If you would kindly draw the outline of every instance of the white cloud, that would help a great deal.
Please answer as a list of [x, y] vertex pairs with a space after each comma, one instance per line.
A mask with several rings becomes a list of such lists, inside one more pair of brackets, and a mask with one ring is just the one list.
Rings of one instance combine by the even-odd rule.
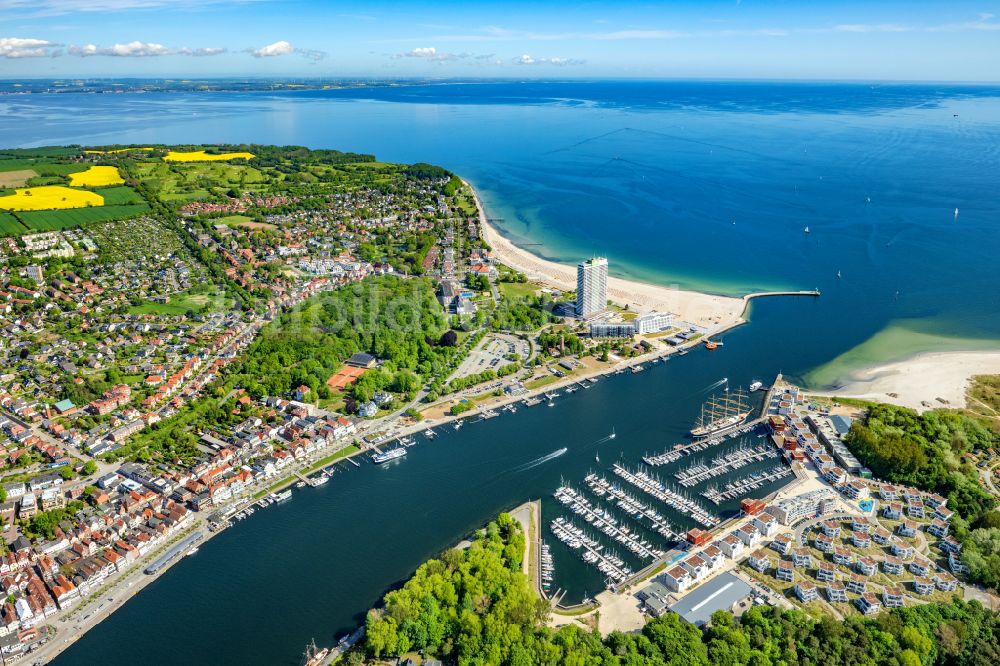
[[418, 47], [403, 55], [408, 57], [423, 58], [433, 58], [437, 56], [437, 51], [435, 47]]
[[527, 54], [524, 54], [514, 59], [514, 64], [525, 65], [547, 65], [560, 66], [579, 65], [584, 64], [584, 60], [560, 57], [537, 58]]
[[314, 61], [318, 61], [324, 59], [327, 54], [323, 51], [308, 49], [294, 47], [291, 43], [285, 40], [283, 40], [258, 48], [252, 48], [245, 50], [256, 58], [262, 58], [277, 57], [294, 54], [297, 54]]
[[598, 40], [638, 40], [661, 39], [670, 39], [688, 36], [687, 33], [671, 30], [649, 29], [632, 29], [601, 33], [591, 33], [588, 37]]
[[294, 53], [295, 49], [288, 41], [283, 40], [249, 51], [253, 56], [258, 58], [282, 56]]
[[57, 55], [57, 48], [61, 45], [45, 40], [28, 38], [0, 37], [0, 57], [11, 59], [42, 57]]
[[136, 41], [104, 47], [100, 47], [94, 44], [88, 44], [81, 46], [74, 45], [68, 48], [69, 54], [83, 57], [100, 56], [119, 57], [153, 57], [175, 55], [202, 56], [215, 56], [227, 51], [223, 48], [214, 47], [190, 48], [173, 48], [160, 44]]

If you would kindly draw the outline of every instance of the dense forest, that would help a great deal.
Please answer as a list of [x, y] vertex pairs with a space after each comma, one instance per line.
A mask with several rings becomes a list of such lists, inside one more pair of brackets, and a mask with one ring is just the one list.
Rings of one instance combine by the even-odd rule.
[[876, 477], [939, 493], [948, 499], [948, 506], [958, 514], [952, 521], [952, 531], [963, 543], [962, 560], [969, 566], [971, 579], [994, 589], [1000, 588], [1000, 513], [995, 509], [996, 501], [981, 485], [978, 470], [963, 457], [970, 451], [1000, 446], [1000, 438], [985, 422], [957, 412], [938, 410], [919, 415], [914, 410], [888, 405], [878, 404], [870, 407], [865, 422], [855, 422], [845, 441], [861, 462], [870, 468]]
[[322, 395], [327, 379], [355, 352], [369, 352], [384, 361], [381, 371], [357, 385], [358, 392], [382, 389], [396, 385], [412, 390], [417, 386], [414, 375], [423, 378], [444, 372], [458, 348], [438, 343], [447, 328], [447, 320], [435, 297], [433, 284], [427, 279], [404, 279], [393, 276], [381, 276], [325, 293], [310, 299], [265, 328], [249, 349], [236, 377], [237, 383], [254, 396], [284, 395], [302, 384]]
[[383, 608], [369, 613], [366, 624], [367, 635], [361, 649], [346, 655], [345, 663], [355, 666], [367, 660], [415, 652], [464, 665], [554, 666], [559, 665], [682, 666], [857, 665], [918, 666], [995, 664], [1000, 657], [1000, 617], [975, 602], [924, 605], [889, 611], [872, 618], [851, 617], [845, 621], [763, 606], [753, 607], [737, 620], [727, 612], [718, 611], [705, 632], [671, 614], [650, 621], [639, 634], [612, 633], [605, 637], [570, 624], [555, 631], [543, 625], [549, 610], [520, 571], [525, 539], [519, 523], [502, 513], [466, 550], [448, 550], [440, 558], [426, 562], [402, 588], [386, 595]]

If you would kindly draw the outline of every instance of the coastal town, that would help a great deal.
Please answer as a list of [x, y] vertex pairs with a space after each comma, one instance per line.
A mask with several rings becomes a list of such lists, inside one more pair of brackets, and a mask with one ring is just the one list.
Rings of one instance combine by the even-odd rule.
[[[658, 288], [612, 277], [605, 257], [585, 258], [574, 269], [528, 256], [493, 229], [472, 186], [438, 166], [380, 164], [370, 155], [263, 146], [97, 146], [0, 152], [0, 177], [13, 194], [0, 191], [0, 319], [4, 373], [0, 378], [2, 578], [7, 597], [0, 609], [0, 652], [8, 659], [50, 659], [184, 557], [235, 523], [364, 464], [387, 464], [445, 432], [584, 392], [610, 374], [643, 373], [699, 347], [716, 350], [725, 332], [741, 324], [751, 297], [821, 297], [818, 290], [761, 293], [740, 299]], [[539, 594], [551, 602], [553, 625], [597, 622], [601, 631], [634, 630], [670, 610], [700, 627], [716, 611], [761, 604], [813, 608], [841, 617], [973, 593], [945, 496], [877, 479], [844, 442], [854, 422], [865, 421], [865, 409], [812, 398], [779, 378], [772, 386], [750, 386], [763, 399], [755, 415], [742, 403], [725, 414], [702, 418], [689, 441], [559, 486], [551, 502], [567, 511], [543, 525], [535, 521], [524, 566]], [[557, 564], [567, 554], [599, 572], [608, 589], [579, 605], [564, 607]], [[74, 206], [74, 195], [101, 197], [102, 205]], [[724, 410], [737, 398], [722, 381]], [[358, 634], [323, 659], [342, 653], [362, 637]]]

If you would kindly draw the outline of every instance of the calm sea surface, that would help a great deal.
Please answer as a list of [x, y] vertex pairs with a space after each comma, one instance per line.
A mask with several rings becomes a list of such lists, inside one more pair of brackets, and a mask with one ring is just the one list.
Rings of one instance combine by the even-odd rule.
[[[731, 332], [718, 352], [699, 351], [634, 376], [614, 377], [546, 406], [470, 426], [415, 448], [397, 464], [344, 469], [325, 487], [297, 492], [293, 500], [236, 525], [157, 581], [58, 660], [58, 664], [132, 663], [135, 636], [141, 636], [143, 664], [295, 664], [309, 638], [325, 644], [361, 622], [363, 611], [422, 562], [502, 510], [531, 497], [548, 497], [562, 478], [579, 486], [588, 470], [605, 470], [617, 459], [634, 466], [642, 454], [661, 450], [683, 437], [710, 385], [724, 376], [743, 386], [756, 377], [767, 381], [777, 371], [815, 386], [835, 385], [857, 367], [930, 349], [997, 347], [1000, 334], [998, 291], [1000, 152], [1000, 88], [884, 85], [575, 82], [447, 85], [290, 94], [38, 95], [0, 98], [0, 146], [28, 146], [67, 143], [234, 142], [293, 144], [375, 153], [383, 161], [430, 161], [452, 169], [476, 184], [503, 233], [545, 257], [571, 262], [591, 253], [607, 254], [619, 276], [730, 294], [777, 288], [822, 289], [822, 298], [775, 300], [754, 305], [751, 324]], [[571, 588], [570, 600], [601, 589], [600, 577], [556, 548], [558, 585]], [[565, 446], [568, 453], [534, 467], [530, 463]], [[547, 500], [546, 519], [563, 513]], [[597, 444], [614, 426], [617, 440]]]

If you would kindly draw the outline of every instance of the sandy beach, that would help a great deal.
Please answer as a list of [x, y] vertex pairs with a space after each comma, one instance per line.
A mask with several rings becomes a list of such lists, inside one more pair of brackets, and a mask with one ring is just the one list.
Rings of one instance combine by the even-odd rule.
[[[976, 352], [938, 352], [921, 354], [911, 359], [882, 365], [859, 372], [853, 381], [829, 395], [864, 399], [890, 403], [912, 408], [922, 412], [928, 409], [926, 402], [933, 408], [948, 407], [964, 407], [966, 403], [965, 394], [973, 376], [983, 374], [1000, 374], [1000, 351], [980, 351]], [[948, 402], [943, 404], [938, 397]]]
[[[712, 295], [644, 283], [609, 276], [608, 285], [608, 297], [616, 304], [640, 312], [672, 312], [684, 321], [713, 329], [727, 328], [741, 322], [745, 304], [744, 299]], [[491, 246], [496, 260], [524, 273], [532, 281], [541, 283], [563, 290], [576, 290], [576, 267], [546, 260], [518, 247], [489, 224], [475, 188], [468, 186], [474, 192], [485, 239]]]

